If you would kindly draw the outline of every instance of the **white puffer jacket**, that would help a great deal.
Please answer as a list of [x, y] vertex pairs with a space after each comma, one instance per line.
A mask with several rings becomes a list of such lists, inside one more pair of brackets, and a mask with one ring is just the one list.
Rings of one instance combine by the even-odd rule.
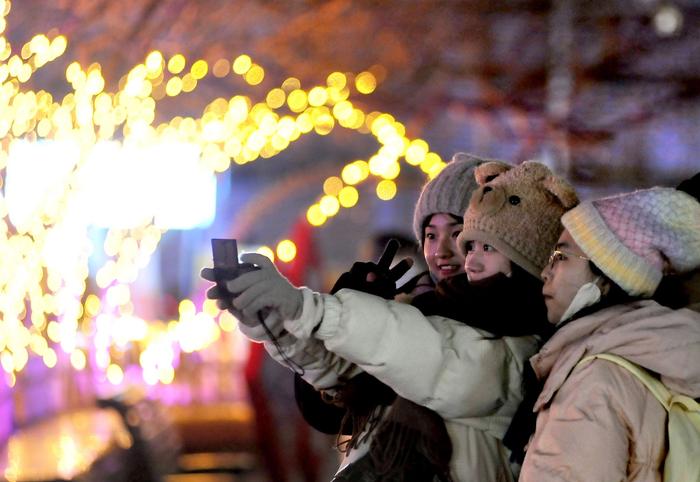
[[286, 366], [290, 359], [304, 370], [304, 378], [318, 389], [331, 389], [360, 370], [368, 372], [393, 389], [402, 397], [431, 409], [443, 417], [453, 445], [452, 473], [456, 481], [514, 481], [508, 458], [509, 454], [501, 440], [522, 397], [521, 385], [523, 364], [537, 349], [537, 340], [534, 336], [497, 338], [489, 333], [450, 319], [438, 316], [425, 316], [415, 307], [347, 289], [333, 295], [321, 294], [303, 288], [304, 305], [300, 319], [284, 321], [278, 343], [285, 356], [267, 339], [259, 327], [240, 327], [249, 338], [264, 342], [270, 355]]

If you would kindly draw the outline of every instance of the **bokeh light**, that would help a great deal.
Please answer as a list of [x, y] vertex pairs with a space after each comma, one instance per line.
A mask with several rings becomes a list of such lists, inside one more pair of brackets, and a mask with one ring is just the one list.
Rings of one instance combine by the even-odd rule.
[[[359, 186], [372, 177], [377, 180], [376, 194], [381, 200], [395, 197], [403, 160], [432, 177], [445, 165], [436, 153], [432, 153], [424, 140], [407, 138], [405, 126], [388, 113], [365, 112], [352, 93], [372, 94], [380, 81], [375, 68], [356, 74], [331, 71], [323, 85], [303, 86], [297, 77], [289, 77], [260, 96], [262, 103], [242, 94], [209, 100], [199, 117], [179, 115], [158, 123], [156, 114], [160, 101], [197, 91], [207, 82], [234, 74], [253, 87], [268, 81], [264, 68], [246, 54], [225, 58], [188, 60], [180, 52], [166, 57], [161, 50], [153, 50], [121, 77], [116, 90], [106, 84], [103, 66], [68, 60], [65, 75], [70, 91], [59, 96], [25, 87], [35, 73], [66, 53], [69, 39], [55, 32], [35, 35], [16, 52], [3, 34], [10, 3], [5, 1], [0, 36], [0, 99], [8, 108], [0, 111], [0, 182], [5, 192], [0, 201], [0, 236], [2, 316], [0, 320], [0, 362], [10, 386], [35, 355], [49, 368], [58, 365], [64, 353], [74, 370], [96, 369], [109, 384], [122, 385], [131, 366], [137, 364], [146, 384], [172, 384], [181, 354], [205, 349], [237, 326], [234, 316], [206, 300], [200, 307], [191, 299], [178, 300], [177, 320], [149, 320], [138, 317], [138, 297], [131, 288], [156, 252], [163, 235], [175, 218], [147, 209], [148, 198], [135, 196], [139, 187], [161, 199], [152, 180], [176, 174], [193, 186], [198, 171], [209, 183], [231, 167], [275, 156], [306, 134], [329, 135], [339, 127], [375, 136], [381, 147], [366, 159], [349, 160], [336, 174], [325, 179], [318, 196], [305, 212], [310, 225], [319, 227], [359, 202]], [[287, 238], [270, 247], [262, 246], [256, 252], [285, 263], [295, 260], [298, 247]], [[19, 203], [14, 185], [22, 175], [33, 182], [31, 192], [41, 194]], [[191, 152], [200, 172], [175, 159], [183, 152]], [[94, 243], [89, 234], [93, 225], [105, 230], [104, 243]], [[184, 199], [177, 211], [177, 219], [187, 218], [191, 200]], [[131, 165], [130, 175], [116, 176], [115, 165]], [[109, 222], [96, 223], [90, 212], [113, 216]], [[22, 149], [32, 154], [22, 163], [15, 162]], [[51, 182], [40, 184], [35, 172], [44, 172]], [[102, 260], [93, 268], [90, 263], [93, 255]], [[54, 154], [46, 157], [41, 150], [51, 148]], [[168, 177], [167, 185], [176, 185], [175, 179]], [[136, 352], [136, 362], [126, 354]]]
[[284, 239], [278, 243], [276, 251], [278, 259], [283, 262], [287, 263], [292, 261], [296, 256], [297, 252], [297, 248], [294, 242], [288, 239]]

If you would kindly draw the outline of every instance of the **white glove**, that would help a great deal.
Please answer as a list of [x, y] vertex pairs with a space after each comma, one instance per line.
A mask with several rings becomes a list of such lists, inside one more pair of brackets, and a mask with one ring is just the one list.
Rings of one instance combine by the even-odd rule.
[[246, 253], [241, 256], [241, 261], [252, 263], [260, 267], [259, 270], [247, 273], [227, 282], [227, 289], [236, 295], [233, 300], [233, 307], [240, 313], [247, 324], [251, 322], [258, 323], [258, 314], [264, 310], [265, 314], [271, 310], [276, 311], [282, 320], [293, 320], [300, 317], [303, 306], [303, 296], [301, 290], [295, 287], [283, 276], [279, 272], [270, 259], [258, 253]]
[[283, 323], [276, 311], [271, 311], [264, 319], [262, 324], [259, 317], [254, 320], [244, 320], [240, 314], [234, 315], [240, 322], [238, 326], [239, 331], [245, 336], [252, 341], [259, 342], [266, 342], [275, 340], [279, 343], [279, 339], [285, 331]]

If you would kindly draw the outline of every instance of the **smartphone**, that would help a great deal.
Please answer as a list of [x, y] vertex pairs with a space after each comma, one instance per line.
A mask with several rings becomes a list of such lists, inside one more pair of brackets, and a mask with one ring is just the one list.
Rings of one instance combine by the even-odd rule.
[[240, 263], [238, 259], [237, 240], [233, 239], [212, 238], [211, 243], [214, 269], [214, 273], [217, 287], [221, 293], [227, 293], [231, 294], [226, 287], [226, 282], [235, 278], [242, 274], [259, 269], [258, 267], [250, 263]]

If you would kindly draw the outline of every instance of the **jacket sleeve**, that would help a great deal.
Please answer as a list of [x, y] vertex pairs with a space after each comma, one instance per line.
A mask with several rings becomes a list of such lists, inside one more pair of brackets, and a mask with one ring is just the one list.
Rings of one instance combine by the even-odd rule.
[[[314, 297], [314, 303], [305, 303], [304, 311], [298, 320], [285, 322], [285, 327], [300, 337], [313, 336], [323, 341], [327, 349], [343, 359], [352, 362], [388, 385], [403, 397], [434, 410], [445, 418], [452, 419], [480, 417], [494, 414], [517, 390], [519, 396], [522, 363], [518, 361], [506, 339], [493, 337], [489, 334], [453, 320], [440, 317], [427, 317], [414, 307], [352, 290], [341, 290], [335, 296], [308, 292], [304, 295]], [[533, 340], [532, 351], [536, 348]]]
[[536, 432], [527, 450], [520, 477], [520, 482], [591, 482], [617, 482], [628, 479], [627, 469], [630, 451], [628, 436], [632, 431], [626, 413], [635, 405], [633, 392], [637, 391], [637, 399], [644, 399], [643, 386], [631, 386], [622, 369], [596, 360], [572, 373], [553, 398], [549, 406], [538, 415]]
[[[314, 338], [299, 338], [288, 332], [283, 328], [282, 323], [275, 312], [271, 312], [265, 320], [268, 330], [264, 329], [261, 325], [249, 326], [239, 323], [239, 331], [253, 342], [263, 343], [266, 350], [273, 359], [282, 365], [299, 374], [316, 389], [322, 389], [331, 391], [346, 380], [362, 371], [358, 366], [342, 358], [327, 350], [321, 341]], [[306, 295], [305, 304], [314, 303], [313, 297]]]

